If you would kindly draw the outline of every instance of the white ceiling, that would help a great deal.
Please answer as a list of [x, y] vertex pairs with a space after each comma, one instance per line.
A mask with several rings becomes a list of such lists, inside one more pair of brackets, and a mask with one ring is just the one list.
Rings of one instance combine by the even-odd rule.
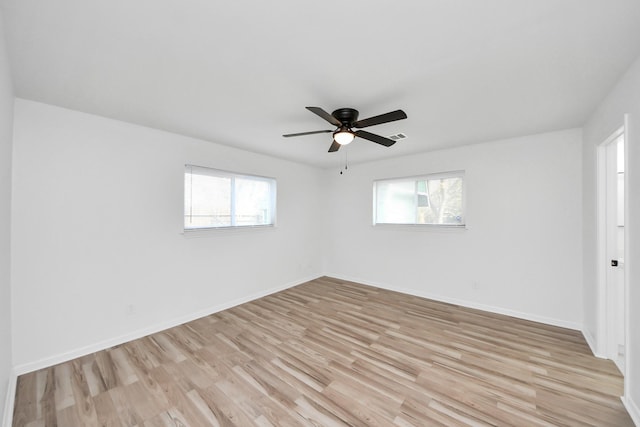
[[[324, 167], [338, 166], [347, 150], [352, 163], [477, 142], [580, 126], [640, 52], [640, 0], [503, 0], [325, 1], [283, 0], [272, 1], [158, 0], [0, 0], [14, 81], [17, 96]], [[330, 112], [339, 107], [355, 107], [363, 118], [402, 108], [409, 119], [366, 129], [387, 136], [401, 131], [409, 136], [388, 149], [360, 138], [337, 153], [327, 153], [332, 135], [324, 134], [286, 139], [281, 134], [332, 128], [304, 106], [319, 106]]]

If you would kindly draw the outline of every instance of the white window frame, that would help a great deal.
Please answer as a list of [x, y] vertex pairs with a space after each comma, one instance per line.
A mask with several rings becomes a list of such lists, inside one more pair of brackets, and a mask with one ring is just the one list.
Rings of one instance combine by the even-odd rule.
[[[380, 179], [373, 181], [373, 201], [372, 210], [373, 216], [372, 221], [372, 225], [376, 227], [414, 227], [426, 229], [467, 229], [466, 194], [466, 179], [464, 170], [451, 171], [404, 177]], [[409, 182], [413, 181], [417, 184], [418, 181], [442, 179], [445, 178], [462, 178], [462, 223], [458, 224], [434, 224], [436, 223], [422, 224], [417, 222], [417, 217], [414, 222], [406, 223], [386, 223], [377, 221], [377, 185], [380, 183], [403, 182]], [[415, 194], [417, 200], [418, 194], [417, 188]]]
[[[184, 182], [185, 194], [183, 194], [183, 231], [186, 233], [195, 233], [212, 230], [229, 230], [265, 228], [276, 227], [277, 182], [275, 178], [228, 171], [202, 166], [191, 164], [185, 164], [184, 173]], [[230, 221], [231, 225], [198, 227], [186, 227], [186, 220], [185, 206], [187, 198], [186, 182], [192, 172], [197, 167], [199, 174], [204, 174], [216, 177], [231, 179], [230, 210]], [[236, 198], [234, 181], [238, 178], [266, 182], [269, 184], [270, 191], [269, 216], [271, 220], [269, 224], [236, 225]]]

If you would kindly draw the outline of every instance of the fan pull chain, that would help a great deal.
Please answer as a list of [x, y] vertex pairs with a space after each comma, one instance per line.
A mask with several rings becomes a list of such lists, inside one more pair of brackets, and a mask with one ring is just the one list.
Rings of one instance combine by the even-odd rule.
[[[345, 155], [345, 162], [344, 171], [348, 170], [348, 147], [345, 147], [345, 151], [344, 149]], [[340, 175], [343, 175], [343, 171], [341, 168], [340, 173]]]

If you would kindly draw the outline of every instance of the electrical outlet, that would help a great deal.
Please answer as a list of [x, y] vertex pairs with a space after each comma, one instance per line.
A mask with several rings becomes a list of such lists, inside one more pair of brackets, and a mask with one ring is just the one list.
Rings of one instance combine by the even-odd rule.
[[478, 290], [480, 286], [479, 286], [478, 282], [475, 282], [475, 280], [472, 284], [472, 289], [474, 290]]

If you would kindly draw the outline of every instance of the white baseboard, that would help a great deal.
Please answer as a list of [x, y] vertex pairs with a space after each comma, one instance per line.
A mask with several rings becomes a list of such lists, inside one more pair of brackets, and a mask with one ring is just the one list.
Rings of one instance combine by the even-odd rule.
[[321, 275], [306, 278], [262, 291], [250, 295], [217, 305], [192, 313], [147, 327], [116, 337], [102, 341], [39, 360], [18, 365], [14, 367], [15, 375], [20, 375], [48, 367], [80, 357], [140, 338], [213, 314], [263, 297], [274, 293], [279, 292], [323, 276]]
[[632, 420], [636, 426], [640, 426], [640, 409], [637, 404], [626, 396], [624, 396], [620, 399], [622, 399], [623, 404], [629, 413]]
[[598, 358], [604, 359], [608, 359], [609, 358], [605, 355], [604, 355], [597, 351], [597, 347], [596, 342], [592, 335], [591, 334], [587, 329], [583, 328], [582, 331], [581, 331], [594, 356]]
[[327, 274], [326, 276], [342, 280], [354, 282], [410, 295], [447, 303], [489, 312], [497, 314], [501, 314], [517, 318], [580, 331], [582, 330], [582, 324], [558, 319], [556, 319], [499, 307], [477, 303], [473, 301], [463, 300], [411, 289], [388, 285], [383, 283], [373, 282], [362, 279], [333, 274]]
[[4, 409], [2, 423], [2, 427], [10, 427], [12, 426], [15, 397], [17, 382], [17, 375], [15, 371], [16, 370], [12, 370], [9, 377], [7, 388], [7, 392], [4, 405]]

